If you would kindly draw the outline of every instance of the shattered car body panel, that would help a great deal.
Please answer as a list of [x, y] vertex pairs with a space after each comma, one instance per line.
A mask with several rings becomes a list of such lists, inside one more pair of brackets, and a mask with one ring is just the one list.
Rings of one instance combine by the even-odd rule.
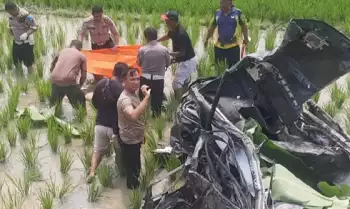
[[[189, 91], [184, 95], [176, 113], [174, 125], [171, 132], [171, 145], [175, 153], [187, 156], [184, 168], [183, 176], [186, 180], [185, 186], [175, 192], [163, 194], [162, 198], [155, 201], [148, 196], [145, 202], [152, 202], [152, 207], [144, 207], [145, 209], [198, 208], [251, 208], [258, 209], [271, 208], [273, 204], [269, 201], [270, 195], [263, 187], [260, 166], [259, 150], [265, 156], [283, 165], [312, 187], [321, 180], [332, 182], [337, 179], [337, 173], [349, 172], [350, 164], [349, 157], [350, 151], [349, 136], [324, 112], [308, 99], [350, 70], [350, 40], [335, 29], [322, 21], [294, 19], [290, 21], [281, 45], [266, 57], [247, 56], [221, 76], [216, 78], [200, 79], [191, 84]], [[261, 134], [246, 128], [248, 119], [254, 119], [262, 129]], [[288, 159], [280, 156], [291, 156]], [[181, 202], [183, 206], [175, 206]], [[305, 101], [307, 108], [303, 109]]]

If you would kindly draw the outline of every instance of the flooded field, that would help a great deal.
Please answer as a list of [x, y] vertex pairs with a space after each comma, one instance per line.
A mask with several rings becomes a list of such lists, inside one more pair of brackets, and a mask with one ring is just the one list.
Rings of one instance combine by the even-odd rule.
[[[74, 134], [71, 127], [67, 130], [68, 125], [59, 125], [63, 129], [55, 128], [59, 123], [50, 117], [47, 99], [50, 93], [50, 83], [46, 81], [49, 76], [49, 67], [54, 54], [67, 45], [73, 39], [77, 38], [77, 32], [83, 20], [82, 18], [65, 18], [46, 15], [36, 16], [40, 29], [35, 36], [35, 54], [37, 59], [36, 68], [36, 76], [20, 79], [14, 75], [9, 51], [11, 47], [11, 37], [5, 33], [0, 34], [3, 47], [0, 50], [0, 69], [1, 73], [0, 88], [1, 92], [0, 101], [1, 106], [0, 113], [1, 132], [0, 147], [0, 160], [4, 161], [0, 166], [0, 180], [1, 200], [0, 209], [19, 208], [31, 209], [41, 208], [48, 209], [52, 208], [61, 209], [115, 209], [136, 208], [140, 200], [137, 192], [132, 192], [126, 188], [125, 179], [119, 177], [118, 172], [113, 163], [113, 156], [107, 157], [100, 167], [100, 180], [106, 179], [108, 185], [94, 185], [89, 190], [86, 184], [86, 175], [92, 150], [91, 145], [93, 134], [94, 111], [89, 104], [87, 116], [78, 111], [74, 111], [65, 97], [61, 111], [56, 111], [56, 116], [72, 125], [80, 134]], [[155, 160], [148, 154], [159, 143], [166, 144], [169, 137], [169, 129], [176, 104], [171, 98], [172, 69], [168, 69], [166, 73], [165, 92], [169, 99], [167, 103], [164, 116], [158, 119], [151, 120], [148, 125], [147, 139], [143, 149], [144, 166], [141, 180], [146, 186], [154, 176], [162, 174], [162, 169], [158, 169]], [[350, 90], [350, 83], [348, 77], [343, 77], [332, 88], [323, 90], [320, 95], [315, 95], [315, 101], [324, 106], [328, 113], [341, 121], [345, 128], [350, 120], [350, 114], [341, 114], [347, 112], [346, 103]], [[207, 28], [198, 24], [186, 24], [194, 45], [199, 65], [197, 76], [202, 77], [217, 75], [222, 71], [216, 69], [213, 65], [213, 46], [204, 47], [203, 40]], [[264, 53], [279, 45], [284, 33], [281, 28], [263, 27], [261, 23], [257, 21], [249, 24], [251, 41], [248, 47], [248, 52]], [[142, 32], [145, 26], [151, 25], [151, 22], [142, 23], [138, 22], [117, 21], [118, 30], [121, 36], [121, 44], [143, 44]], [[3, 12], [0, 16], [0, 25], [1, 31], [6, 31], [7, 23], [6, 16]], [[30, 120], [24, 117], [18, 118], [18, 113], [22, 113], [25, 108], [30, 112]], [[158, 23], [159, 35], [165, 34], [166, 30], [163, 24]], [[153, 189], [156, 193], [164, 189], [167, 182]], [[36, 117], [32, 106], [41, 112], [42, 118]], [[165, 165], [166, 170], [170, 170], [178, 164], [174, 163]], [[84, 43], [84, 49], [90, 49], [89, 37]], [[86, 97], [91, 99], [91, 92], [87, 92]], [[165, 44], [171, 49], [171, 41]], [[92, 75], [88, 75], [88, 79], [92, 79]], [[85, 90], [90, 86], [84, 85]], [[151, 172], [146, 170], [154, 168]]]

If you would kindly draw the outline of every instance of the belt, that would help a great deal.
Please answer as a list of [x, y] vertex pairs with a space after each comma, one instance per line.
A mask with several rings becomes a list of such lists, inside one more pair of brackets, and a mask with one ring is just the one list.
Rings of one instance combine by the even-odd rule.
[[150, 80], [160, 80], [164, 79], [164, 76], [150, 74], [144, 73], [143, 72], [142, 77], [143, 77]]
[[101, 46], [105, 44], [109, 41], [111, 40], [110, 36], [109, 39], [103, 42], [98, 43], [94, 42], [91, 43], [94, 44], [98, 46]]
[[18, 41], [14, 40], [14, 41], [17, 45], [26, 44], [24, 43], [28, 43], [31, 41], [27, 40], [23, 41]]

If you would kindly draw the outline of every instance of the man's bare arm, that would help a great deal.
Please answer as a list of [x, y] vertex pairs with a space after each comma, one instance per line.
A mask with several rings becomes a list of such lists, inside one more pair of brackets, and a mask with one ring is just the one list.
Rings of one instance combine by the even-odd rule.
[[79, 83], [81, 87], [83, 85], [86, 80], [87, 76], [87, 60], [85, 56], [84, 56], [81, 66], [81, 74], [80, 83]]
[[160, 42], [166, 41], [170, 39], [170, 38], [167, 34], [163, 36], [158, 39], [157, 41]]
[[51, 73], [55, 67], [59, 57], [59, 55], [56, 55], [54, 59], [51, 64], [50, 71]]
[[126, 115], [132, 120], [136, 121], [140, 119], [144, 112], [146, 111], [148, 102], [149, 100], [149, 94], [147, 97], [146, 95], [142, 101], [139, 106], [134, 109], [132, 105], [130, 104], [125, 104], [124, 110], [123, 110]]

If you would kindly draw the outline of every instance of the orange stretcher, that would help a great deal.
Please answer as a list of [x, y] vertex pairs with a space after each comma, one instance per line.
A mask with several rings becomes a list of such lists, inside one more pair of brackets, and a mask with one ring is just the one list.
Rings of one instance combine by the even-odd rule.
[[114, 49], [87, 50], [82, 50], [82, 52], [87, 58], [87, 71], [92, 74], [109, 77], [108, 78], [112, 77], [112, 73], [114, 66], [117, 62], [125, 62], [130, 67], [136, 68], [141, 76], [141, 67], [137, 65], [137, 57], [138, 51], [141, 45], [129, 45], [127, 46], [119, 46], [118, 48]]

